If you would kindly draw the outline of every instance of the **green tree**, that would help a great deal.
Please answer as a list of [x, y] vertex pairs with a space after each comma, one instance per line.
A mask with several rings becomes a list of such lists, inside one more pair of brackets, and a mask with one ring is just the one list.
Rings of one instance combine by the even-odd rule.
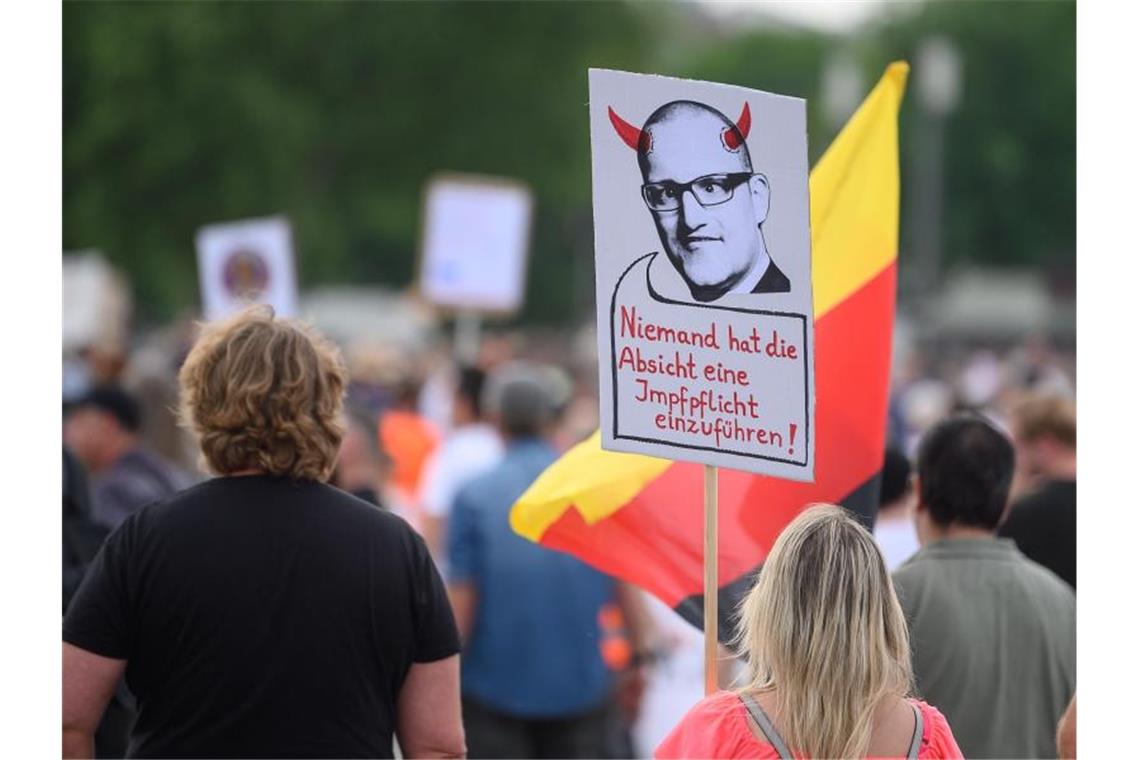
[[650, 44], [637, 10], [622, 3], [185, 3], [67, 3], [64, 7], [64, 248], [98, 246], [130, 274], [145, 317], [163, 318], [197, 299], [193, 233], [203, 223], [281, 212], [293, 221], [302, 284], [349, 280], [406, 286], [414, 277], [423, 185], [432, 174], [444, 170], [515, 176], [531, 184], [537, 196], [528, 316], [544, 321], [565, 317], [573, 304], [565, 286], [574, 266], [571, 223], [589, 203], [586, 69], [591, 65], [639, 69]]

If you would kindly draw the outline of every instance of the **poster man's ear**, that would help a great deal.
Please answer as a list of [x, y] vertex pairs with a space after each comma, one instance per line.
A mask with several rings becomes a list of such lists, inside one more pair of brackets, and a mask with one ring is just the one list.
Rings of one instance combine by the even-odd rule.
[[770, 206], [770, 189], [768, 181], [764, 175], [760, 174], [755, 174], [748, 182], [750, 193], [754, 208], [757, 224], [761, 224], [766, 220]]

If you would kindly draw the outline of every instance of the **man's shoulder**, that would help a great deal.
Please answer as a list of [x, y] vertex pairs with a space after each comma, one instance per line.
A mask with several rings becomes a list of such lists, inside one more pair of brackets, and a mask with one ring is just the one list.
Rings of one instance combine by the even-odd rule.
[[1043, 565], [1027, 557], [1019, 551], [1018, 555], [1017, 572], [1019, 578], [1028, 589], [1039, 598], [1053, 602], [1065, 607], [1071, 606], [1075, 607], [1075, 594], [1072, 588], [1054, 572]]
[[769, 259], [769, 263], [767, 268], [751, 292], [752, 294], [767, 293], [785, 293], [790, 291], [790, 282], [788, 278], [779, 268], [774, 260]]

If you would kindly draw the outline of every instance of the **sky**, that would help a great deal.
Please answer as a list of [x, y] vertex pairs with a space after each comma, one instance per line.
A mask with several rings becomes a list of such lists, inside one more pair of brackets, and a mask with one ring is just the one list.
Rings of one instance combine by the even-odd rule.
[[821, 31], [839, 33], [850, 31], [865, 21], [887, 11], [890, 5], [911, 5], [917, 0], [830, 0], [697, 0], [709, 13], [724, 20], [738, 20], [746, 23], [751, 18], [757, 21], [767, 18], [774, 18], [793, 24], [813, 28]]

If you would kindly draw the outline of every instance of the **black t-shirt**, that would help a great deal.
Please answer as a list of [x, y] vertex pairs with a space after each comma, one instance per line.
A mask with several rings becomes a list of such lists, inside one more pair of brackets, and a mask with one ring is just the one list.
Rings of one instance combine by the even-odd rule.
[[438, 660], [460, 652], [458, 634], [445, 590], [422, 539], [403, 520], [325, 484], [263, 476], [212, 479], [133, 514], [108, 537], [64, 619], [63, 640], [90, 652], [127, 661], [126, 681], [138, 699], [138, 719], [132, 734], [129, 757], [391, 757], [397, 698], [411, 664]]
[[1043, 487], [1014, 504], [1005, 522], [998, 531], [1000, 536], [1013, 539], [1023, 554], [1052, 571], [1076, 590], [1076, 505], [1077, 489], [1075, 480], [1064, 481], [1049, 481]]

